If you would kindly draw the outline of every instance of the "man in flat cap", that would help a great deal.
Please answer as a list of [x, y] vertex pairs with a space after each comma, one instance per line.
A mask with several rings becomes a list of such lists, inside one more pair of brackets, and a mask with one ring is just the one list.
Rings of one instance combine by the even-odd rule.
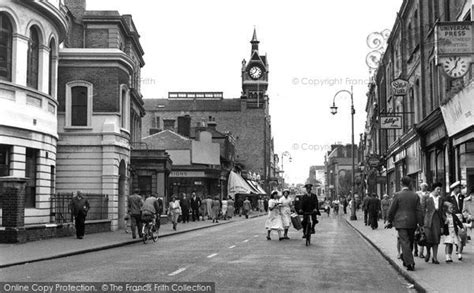
[[[320, 215], [319, 208], [319, 204], [318, 200], [317, 195], [311, 192], [312, 190], [313, 185], [311, 184], [306, 184], [304, 187], [306, 188], [306, 192], [303, 196], [301, 200], [301, 204], [299, 213], [302, 214], [307, 214], [311, 213], [312, 226], [311, 233], [314, 234], [315, 232], [314, 228], [317, 222], [317, 215]], [[302, 223], [303, 229], [303, 233], [305, 233], [306, 226], [307, 222], [307, 220], [306, 215], [303, 219]], [[303, 238], [307, 237], [303, 234]]]

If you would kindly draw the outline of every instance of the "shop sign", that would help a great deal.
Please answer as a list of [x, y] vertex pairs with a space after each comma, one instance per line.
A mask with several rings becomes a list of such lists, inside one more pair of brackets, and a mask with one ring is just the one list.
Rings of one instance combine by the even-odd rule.
[[472, 98], [474, 95], [474, 86], [470, 85], [472, 86], [467, 87], [461, 91], [457, 94], [445, 104], [441, 106], [441, 110], [445, 124], [446, 124], [447, 131], [450, 137], [474, 125], [474, 99]]
[[395, 96], [406, 96], [408, 92], [409, 86], [409, 82], [405, 80], [401, 79], [396, 79], [391, 83], [392, 89], [392, 94]]
[[378, 166], [380, 162], [380, 159], [376, 156], [372, 156], [368, 158], [368, 164], [372, 167]]
[[402, 127], [402, 116], [381, 116], [380, 121], [380, 125], [381, 129], [401, 129]]
[[175, 178], [177, 177], [181, 178], [186, 177], [184, 178], [195, 177], [206, 177], [204, 171], [172, 171], [169, 176], [171, 178]]
[[473, 22], [467, 21], [469, 22], [446, 22], [437, 24], [436, 29], [436, 47], [438, 56], [454, 55], [465, 54], [473, 54], [474, 52]]

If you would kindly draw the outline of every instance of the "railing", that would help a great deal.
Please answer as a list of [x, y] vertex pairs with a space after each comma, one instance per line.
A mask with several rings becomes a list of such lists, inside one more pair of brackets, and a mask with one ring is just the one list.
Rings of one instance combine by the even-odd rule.
[[[70, 208], [70, 204], [72, 200], [72, 193], [59, 193], [51, 196], [51, 223], [62, 223], [72, 222], [72, 216]], [[89, 201], [90, 208], [87, 215], [87, 220], [97, 220], [108, 219], [108, 195], [100, 194], [91, 194], [83, 193], [82, 195]]]

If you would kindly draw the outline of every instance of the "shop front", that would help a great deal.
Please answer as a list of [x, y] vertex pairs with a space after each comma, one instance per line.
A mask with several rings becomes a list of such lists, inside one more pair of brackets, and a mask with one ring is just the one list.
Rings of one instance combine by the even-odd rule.
[[474, 116], [472, 112], [474, 108], [474, 84], [472, 84], [458, 93], [445, 104], [441, 108], [442, 114], [446, 125], [447, 133], [451, 139], [452, 149], [452, 154], [450, 158], [452, 159], [452, 181], [461, 181], [468, 187], [468, 191], [474, 189]]
[[168, 196], [176, 195], [181, 197], [184, 192], [189, 197], [192, 192], [195, 192], [198, 197], [203, 198], [218, 196], [221, 197], [221, 171], [217, 169], [193, 169], [195, 170], [184, 169], [180, 170], [173, 167], [173, 171], [170, 173], [169, 180]]

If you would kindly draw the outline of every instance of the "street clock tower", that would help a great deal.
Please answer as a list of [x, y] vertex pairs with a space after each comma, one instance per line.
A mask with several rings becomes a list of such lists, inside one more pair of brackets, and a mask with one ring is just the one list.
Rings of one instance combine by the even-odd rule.
[[256, 30], [254, 29], [252, 40], [250, 41], [251, 45], [251, 54], [248, 62], [244, 59], [242, 62], [242, 98], [247, 98], [247, 108], [267, 109], [267, 96], [266, 92], [268, 87], [268, 72], [269, 74], [267, 59], [267, 55], [259, 55], [259, 42], [256, 34]]

